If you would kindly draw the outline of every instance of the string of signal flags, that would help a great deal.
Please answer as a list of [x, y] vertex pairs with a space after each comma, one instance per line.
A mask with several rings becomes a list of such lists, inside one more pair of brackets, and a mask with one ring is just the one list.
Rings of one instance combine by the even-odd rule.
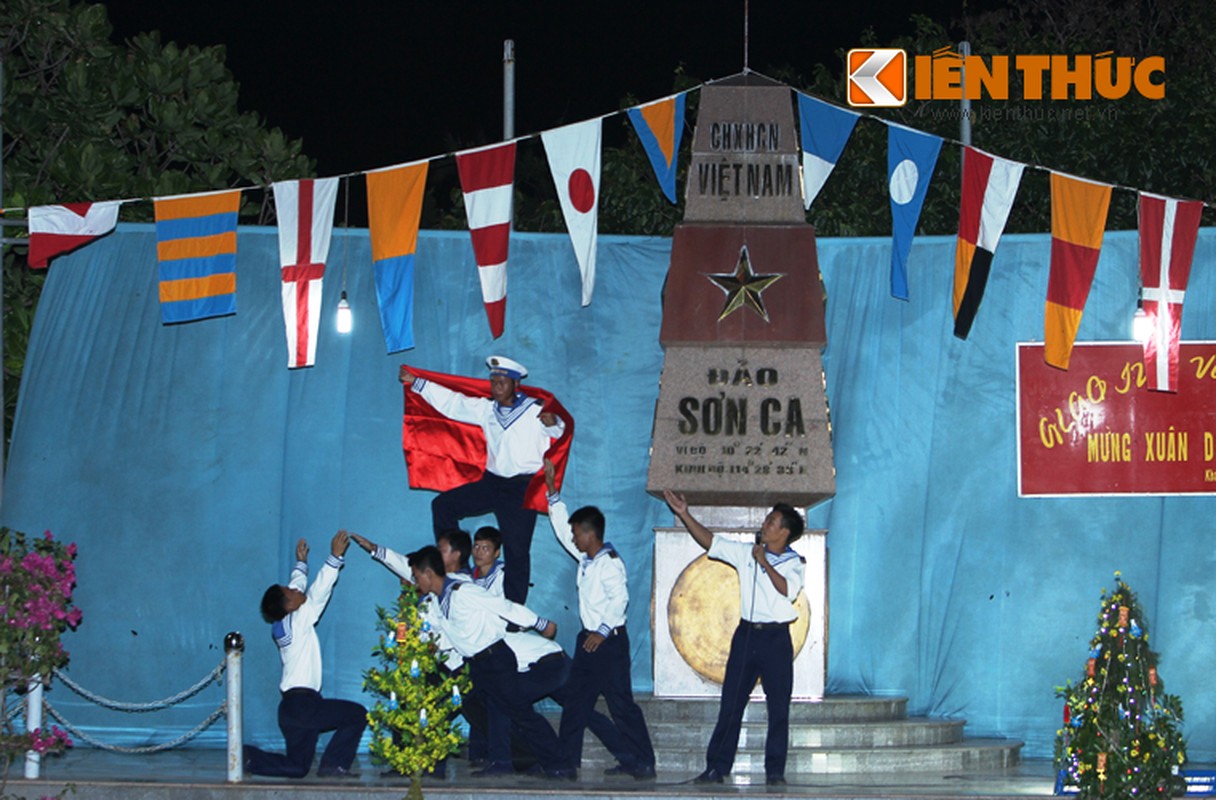
[[[687, 94], [726, 79], [717, 79], [631, 108], [494, 144], [360, 172], [174, 196], [56, 204], [0, 211], [6, 213], [26, 211], [30, 267], [37, 268], [114, 230], [122, 204], [151, 201], [154, 207], [162, 323], [182, 323], [235, 313], [237, 220], [241, 192], [269, 188], [274, 192], [283, 283], [295, 288], [282, 294], [289, 369], [314, 365], [325, 266], [329, 251], [339, 181], [363, 174], [367, 185], [370, 244], [385, 344], [389, 354], [413, 348], [412, 314], [415, 252], [429, 162], [452, 156], [456, 162], [488, 324], [494, 339], [503, 335], [516, 145], [540, 136], [581, 275], [581, 303], [588, 306], [594, 294], [603, 119], [627, 113], [667, 201], [676, 204], [676, 178]], [[1145, 361], [1153, 390], [1175, 391], [1182, 305], [1204, 202], [1159, 195], [1004, 158], [974, 147], [820, 99], [792, 88], [798, 105], [803, 203], [808, 211], [842, 155], [858, 120], [865, 118], [886, 125], [888, 136], [888, 186], [892, 221], [891, 296], [908, 300], [907, 261], [920, 214], [943, 143], [962, 148], [962, 184], [953, 294], [954, 334], [965, 340], [980, 305], [991, 264], [1026, 167], [1050, 173], [1052, 242], [1044, 326], [1045, 360], [1054, 367], [1066, 369], [1097, 264], [1112, 190], [1136, 191], [1139, 200], [1141, 303], [1146, 320]]]

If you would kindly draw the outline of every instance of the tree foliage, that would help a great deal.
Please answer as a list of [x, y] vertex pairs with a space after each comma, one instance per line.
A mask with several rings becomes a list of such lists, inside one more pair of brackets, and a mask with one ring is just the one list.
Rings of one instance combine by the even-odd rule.
[[1091, 652], [1081, 682], [1057, 688], [1057, 696], [1064, 698], [1064, 724], [1057, 732], [1055, 751], [1056, 766], [1063, 771], [1068, 785], [1075, 786], [1083, 799], [1184, 795], [1186, 786], [1179, 772], [1187, 757], [1181, 729], [1183, 711], [1181, 699], [1167, 693], [1158, 671], [1158, 656], [1148, 645], [1148, 626], [1137, 598], [1116, 572], [1114, 592], [1103, 591], [1096, 631], [1090, 642]]
[[472, 688], [467, 674], [450, 672], [444, 665], [447, 656], [438, 650], [430, 624], [419, 610], [420, 602], [439, 602], [434, 599], [422, 599], [414, 584], [404, 581], [394, 609], [377, 608], [378, 625], [381, 635], [373, 653], [380, 665], [364, 672], [364, 689], [377, 699], [368, 714], [371, 731], [370, 752], [375, 760], [385, 764], [398, 773], [413, 777], [411, 795], [420, 797], [419, 781], [422, 775], [431, 773], [442, 760], [457, 751], [464, 739], [457, 721], [464, 699]]
[[[3, 65], [3, 197], [6, 208], [52, 203], [149, 197], [241, 186], [264, 186], [275, 180], [313, 175], [314, 165], [303, 153], [303, 144], [268, 126], [257, 113], [238, 110], [238, 84], [225, 66], [225, 48], [163, 44], [156, 33], [141, 34], [122, 45], [111, 43], [111, 28], [104, 6], [65, 0], [8, 0], [0, 5], [0, 61]], [[44, 277], [26, 267], [24, 247], [9, 247], [4, 254], [4, 348], [6, 433], [10, 426], [35, 307]], [[269, 210], [264, 192], [244, 198], [243, 216], [252, 221], [266, 221]], [[151, 205], [143, 203], [123, 206], [122, 219], [150, 220]]]

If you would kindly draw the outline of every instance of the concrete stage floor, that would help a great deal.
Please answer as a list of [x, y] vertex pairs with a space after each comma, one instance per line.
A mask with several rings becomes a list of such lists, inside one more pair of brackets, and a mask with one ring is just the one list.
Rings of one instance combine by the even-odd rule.
[[[698, 785], [690, 782], [696, 773], [659, 773], [656, 781], [638, 782], [631, 778], [603, 777], [601, 769], [583, 768], [578, 782], [556, 781], [520, 775], [497, 778], [473, 778], [465, 760], [451, 759], [447, 778], [423, 780], [423, 795], [430, 800], [466, 800], [489, 797], [499, 800], [546, 800], [592, 796], [599, 798], [737, 798], [749, 796], [860, 799], [866, 798], [954, 799], [1049, 797], [1053, 794], [1055, 773], [1049, 760], [1027, 760], [1014, 769], [989, 772], [907, 772], [899, 774], [788, 774], [786, 787], [770, 787], [750, 782], [746, 775], [728, 779], [723, 785]], [[67, 784], [73, 786], [72, 800], [232, 800], [239, 798], [338, 800], [356, 797], [399, 798], [410, 788], [408, 778], [384, 777], [364, 752], [356, 761], [357, 778], [323, 780], [312, 775], [300, 780], [248, 777], [241, 783], [226, 782], [226, 752], [214, 749], [185, 749], [147, 755], [117, 754], [90, 748], [75, 748], [60, 756], [43, 759], [40, 780], [22, 779], [22, 763], [14, 763], [6, 788], [9, 796], [36, 799], [61, 792]]]

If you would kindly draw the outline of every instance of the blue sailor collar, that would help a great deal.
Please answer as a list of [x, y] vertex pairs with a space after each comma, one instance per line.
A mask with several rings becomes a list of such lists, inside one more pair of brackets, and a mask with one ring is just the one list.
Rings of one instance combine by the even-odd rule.
[[787, 545], [786, 549], [780, 553], [775, 554], [765, 549], [765, 555], [767, 560], [770, 565], [775, 567], [788, 561], [802, 558], [794, 550]]
[[462, 582], [455, 579], [450, 576], [445, 576], [444, 582], [439, 595], [439, 602], [444, 618], [450, 617], [450, 601], [452, 592], [459, 587]]
[[517, 392], [511, 405], [507, 406], [494, 401], [493, 406], [494, 416], [503, 429], [507, 429], [525, 413], [532, 405], [539, 405], [539, 401], [535, 398], [528, 396], [521, 392]]
[[581, 567], [584, 571], [595, 561], [601, 558], [621, 558], [610, 542], [604, 542], [594, 557], [589, 558], [584, 554]]

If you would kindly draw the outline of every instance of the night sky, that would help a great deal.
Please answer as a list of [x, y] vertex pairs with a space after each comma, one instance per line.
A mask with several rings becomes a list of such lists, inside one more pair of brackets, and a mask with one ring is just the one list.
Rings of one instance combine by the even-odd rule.
[[[743, 71], [744, 1], [680, 0], [585, 2], [578, 0], [381, 0], [325, 4], [265, 1], [105, 0], [119, 42], [141, 31], [160, 30], [163, 42], [227, 46], [227, 65], [241, 85], [241, 110], [256, 111], [291, 137], [304, 139], [305, 153], [317, 160], [318, 177], [366, 170], [495, 142], [502, 138], [502, 40], [516, 41], [516, 135], [524, 135], [615, 111], [626, 94], [645, 102], [671, 93], [676, 68], [698, 80], [722, 78]], [[922, 12], [946, 24], [962, 15], [965, 0], [929, 0], [900, 4], [896, 13], [868, 3], [751, 0], [748, 51], [750, 69], [763, 73], [787, 65], [808, 76], [816, 62], [839, 68], [835, 52], [858, 45], [863, 29], [872, 26], [880, 42], [911, 30], [910, 14]]]

